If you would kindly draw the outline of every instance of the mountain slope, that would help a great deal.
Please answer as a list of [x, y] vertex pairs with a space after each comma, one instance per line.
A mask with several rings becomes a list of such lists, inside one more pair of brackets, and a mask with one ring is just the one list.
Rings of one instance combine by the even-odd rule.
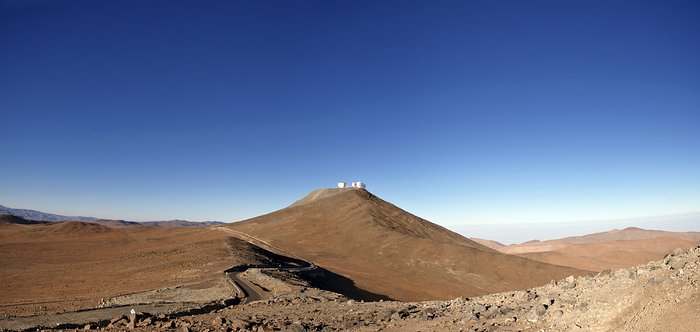
[[93, 221], [97, 219], [92, 217], [76, 216], [67, 216], [47, 213], [35, 210], [23, 209], [16, 209], [7, 207], [0, 205], [0, 213], [13, 215], [27, 219], [41, 221], [64, 221], [68, 220], [75, 221]]
[[594, 271], [598, 271], [628, 267], [660, 259], [677, 248], [690, 248], [700, 243], [700, 232], [672, 232], [644, 229], [631, 227], [621, 230], [614, 230], [586, 235], [545, 241], [532, 241], [521, 244], [498, 247], [496, 249], [504, 253], [516, 255], [548, 263], [567, 266]]
[[[215, 221], [205, 221], [201, 222], [182, 220], [150, 221], [137, 222], [133, 221], [118, 220], [102, 219], [98, 219], [93, 217], [73, 216], [67, 216], [47, 213], [35, 210], [23, 209], [16, 209], [7, 207], [0, 205], [0, 214], [4, 214], [22, 218], [26, 221], [33, 223], [40, 221], [48, 221], [52, 222], [63, 221], [69, 221], [92, 222], [105, 226], [118, 228], [123, 227], [137, 226], [160, 227], [185, 227], [208, 226], [223, 224], [223, 222]], [[12, 223], [23, 223], [18, 221]], [[9, 218], [7, 222], [11, 222]]]
[[373, 195], [364, 189], [351, 189], [315, 191], [288, 208], [227, 226], [256, 237], [354, 281], [357, 287], [398, 300], [417, 300], [446, 299], [461, 296], [471, 296], [502, 291], [526, 288], [546, 283], [553, 279], [585, 273], [579, 270], [546, 264], [515, 256], [505, 255], [411, 214]]
[[0, 225], [8, 225], [12, 224], [17, 225], [24, 225], [39, 224], [46, 223], [40, 221], [30, 220], [17, 216], [10, 214], [0, 213]]

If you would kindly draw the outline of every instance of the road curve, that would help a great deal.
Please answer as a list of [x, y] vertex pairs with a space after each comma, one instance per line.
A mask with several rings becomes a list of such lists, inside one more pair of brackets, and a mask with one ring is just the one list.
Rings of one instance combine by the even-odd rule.
[[315, 270], [317, 267], [312, 263], [307, 262], [276, 247], [264, 241], [242, 232], [219, 226], [214, 228], [228, 233], [239, 239], [278, 255], [288, 257], [295, 260], [295, 266], [252, 265], [240, 265], [224, 271], [225, 274], [238, 294], [241, 300], [240, 304], [260, 300], [268, 297], [269, 292], [248, 279], [241, 278], [241, 274], [249, 269], [253, 269], [283, 271], [294, 273]]

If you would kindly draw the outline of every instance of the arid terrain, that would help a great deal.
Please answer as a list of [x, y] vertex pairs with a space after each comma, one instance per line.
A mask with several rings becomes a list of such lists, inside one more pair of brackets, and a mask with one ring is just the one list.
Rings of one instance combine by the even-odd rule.
[[552, 264], [572, 267], [580, 269], [599, 272], [604, 270], [622, 268], [640, 264], [660, 259], [676, 248], [688, 248], [700, 243], [700, 232], [670, 232], [629, 227], [625, 229], [545, 241], [534, 240], [519, 244], [506, 246], [494, 241], [478, 239], [473, 240], [498, 251]]
[[365, 190], [343, 189], [321, 189], [310, 194], [290, 207], [262, 216], [226, 226], [267, 241], [310, 262], [353, 280], [358, 287], [385, 298], [406, 301], [448, 299], [460, 296], [473, 296], [537, 286], [570, 275], [584, 275], [587, 271], [546, 264], [502, 253], [479, 244], [460, 235], [411, 214], [373, 195]]
[[0, 330], [75, 329], [232, 331], [241, 330], [265, 331], [376, 330], [467, 331], [614, 331], [665, 330], [690, 331], [700, 323], [700, 253], [698, 232], [680, 233], [627, 229], [562, 239], [505, 246], [493, 241], [471, 240], [411, 214], [362, 189], [320, 189], [282, 210], [233, 224], [195, 227], [149, 227], [139, 224], [98, 221], [36, 221], [0, 214]]
[[[208, 297], [201, 290], [213, 289], [220, 293], [222, 288], [227, 290], [226, 281], [221, 271], [244, 262], [255, 262], [255, 256], [244, 250], [234, 250], [226, 233], [209, 228], [199, 227], [154, 228], [144, 227], [112, 228], [89, 222], [68, 222], [21, 224], [7, 222], [8, 216], [0, 224], [0, 293], [2, 297], [0, 313], [4, 315], [21, 315], [96, 307], [104, 300], [124, 295], [178, 286], [182, 289], [198, 290], [198, 294], [192, 293], [193, 297]], [[218, 298], [222, 295], [209, 295]]]

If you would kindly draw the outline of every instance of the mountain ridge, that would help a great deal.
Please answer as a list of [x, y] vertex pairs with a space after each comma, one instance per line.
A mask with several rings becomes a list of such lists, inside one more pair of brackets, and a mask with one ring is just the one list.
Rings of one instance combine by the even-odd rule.
[[[15, 216], [23, 219], [23, 222], [34, 222], [38, 221], [49, 222], [62, 222], [66, 221], [89, 222], [100, 224], [109, 227], [125, 227], [136, 226], [159, 227], [180, 227], [207, 226], [224, 224], [224, 222], [218, 221], [204, 221], [200, 222], [183, 220], [179, 219], [158, 221], [139, 221], [141, 222], [112, 219], [104, 219], [92, 217], [80, 216], [68, 216], [48, 213], [36, 210], [26, 209], [16, 209], [0, 205], [0, 214]], [[13, 223], [10, 217], [5, 222]], [[22, 223], [18, 221], [14, 223]]]
[[79, 216], [68, 216], [49, 213], [44, 212], [36, 210], [26, 209], [22, 209], [12, 208], [0, 205], [0, 213], [8, 214], [20, 217], [31, 220], [44, 221], [64, 221], [68, 220], [77, 221], [93, 221], [98, 219], [93, 217]]
[[503, 254], [429, 221], [414, 215], [394, 205], [363, 189], [314, 191], [288, 207], [253, 218], [224, 226], [249, 234], [337, 274], [353, 280], [359, 288], [394, 299], [411, 301], [453, 298], [457, 296], [469, 296], [516, 289], [522, 289], [546, 283], [553, 279], [588, 273], [585, 271], [543, 263], [520, 257]]

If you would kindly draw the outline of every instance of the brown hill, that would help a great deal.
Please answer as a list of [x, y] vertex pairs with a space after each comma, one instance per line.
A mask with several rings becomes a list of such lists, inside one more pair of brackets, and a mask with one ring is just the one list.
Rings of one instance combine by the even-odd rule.
[[65, 221], [63, 222], [57, 222], [49, 224], [42, 228], [43, 235], [55, 235], [73, 237], [103, 233], [108, 233], [116, 231], [111, 228], [95, 223], [89, 222]]
[[176, 227], [170, 228], [138, 227], [110, 228], [95, 223], [79, 222], [49, 222], [37, 224], [21, 225], [5, 223], [11, 227], [0, 227], [0, 315], [12, 315], [96, 307], [102, 298], [107, 299], [121, 295], [168, 287], [183, 286], [182, 290], [188, 287], [203, 289], [220, 284], [227, 288], [223, 271], [235, 265], [256, 262], [257, 256], [245, 245], [232, 246], [231, 237], [224, 232], [208, 227]]
[[598, 271], [628, 267], [660, 259], [677, 248], [690, 248], [700, 243], [700, 232], [672, 232], [644, 229], [631, 227], [621, 230], [614, 230], [581, 236], [569, 237], [561, 239], [544, 241], [531, 241], [516, 245], [503, 246], [496, 249], [504, 253], [513, 254], [547, 263], [567, 266], [594, 271]]
[[20, 225], [41, 224], [47, 222], [33, 220], [29, 220], [22, 217], [17, 216], [9, 214], [0, 214], [0, 225], [12, 225], [10, 224]]
[[470, 237], [469, 239], [483, 245], [492, 249], [499, 250], [500, 252], [500, 248], [504, 247], [505, 245], [497, 241], [485, 239], [478, 238], [474, 238]]
[[247, 233], [295, 255], [354, 281], [357, 287], [373, 293], [400, 300], [415, 300], [446, 299], [461, 296], [471, 296], [509, 290], [522, 289], [546, 283], [553, 279], [586, 273], [584, 271], [542, 263], [514, 256], [505, 255], [411, 214], [361, 189], [319, 189], [287, 208], [265, 215], [225, 226]]

